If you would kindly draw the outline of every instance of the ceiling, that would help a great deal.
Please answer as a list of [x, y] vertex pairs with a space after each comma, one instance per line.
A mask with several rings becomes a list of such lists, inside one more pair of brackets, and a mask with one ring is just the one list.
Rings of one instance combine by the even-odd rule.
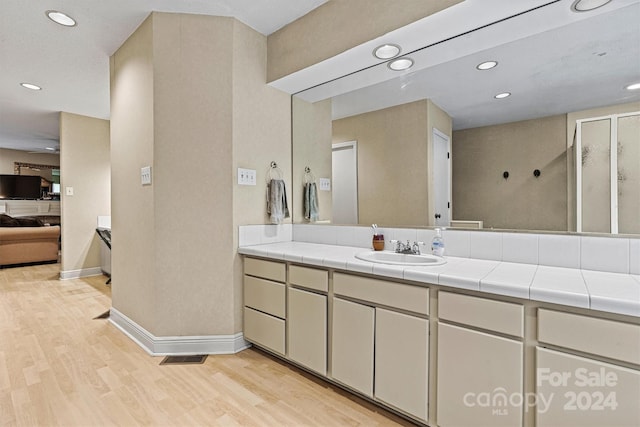
[[[332, 98], [333, 119], [337, 119], [422, 99], [431, 99], [452, 117], [454, 129], [463, 129], [535, 118], [640, 100], [640, 90], [630, 91], [624, 88], [631, 83], [640, 83], [640, 0], [614, 0], [602, 7], [589, 12], [577, 13], [571, 11], [572, 0], [503, 2], [499, 0], [468, 0], [447, 10], [376, 40], [360, 52], [363, 58], [371, 58], [373, 48], [383, 43], [396, 43], [408, 48], [405, 55], [415, 60], [414, 66], [403, 73], [389, 70], [386, 63], [365, 67], [359, 71], [300, 92], [295, 95], [309, 102]], [[486, 60], [496, 60], [500, 64], [492, 70], [478, 71], [475, 66]], [[295, 86], [304, 76], [298, 75], [275, 84]], [[502, 92], [512, 92], [510, 97], [498, 101], [493, 96]]]
[[[589, 108], [601, 105], [640, 100], [640, 91], [624, 91], [622, 86], [640, 80], [640, 0], [615, 0], [592, 12], [578, 14], [570, 11], [571, 0], [467, 0], [441, 12], [389, 33], [272, 83], [275, 87], [292, 94], [316, 86], [299, 94], [311, 101], [333, 97], [334, 114], [337, 118], [424, 98], [432, 99], [452, 116], [457, 129], [531, 117]], [[46, 147], [59, 148], [58, 112], [62, 111], [105, 119], [109, 119], [109, 58], [152, 11], [191, 13], [234, 17], [265, 35], [269, 34], [326, 2], [322, 0], [101, 0], [3, 0], [4, 12], [0, 17], [0, 148], [46, 152]], [[415, 60], [415, 67], [405, 72], [393, 72], [370, 54], [374, 47], [387, 42], [399, 43]], [[78, 20], [77, 27], [67, 28], [53, 23], [44, 15], [47, 9], [62, 10]], [[500, 64], [496, 69], [479, 73], [474, 66], [486, 58], [496, 58]], [[514, 92], [499, 104], [493, 97], [497, 90]], [[30, 91], [19, 86], [22, 81], [42, 86], [42, 91]]]
[[[0, 17], [0, 148], [46, 152], [46, 147], [59, 149], [59, 112], [62, 111], [105, 119], [109, 119], [109, 58], [152, 11], [173, 12], [227, 16], [232, 16], [263, 34], [267, 35], [323, 4], [327, 0], [49, 0], [2, 0], [2, 13]], [[45, 11], [54, 9], [66, 13], [76, 19], [77, 26], [69, 28], [53, 23], [45, 15]], [[32, 91], [19, 86], [24, 81], [43, 87], [41, 91]]]

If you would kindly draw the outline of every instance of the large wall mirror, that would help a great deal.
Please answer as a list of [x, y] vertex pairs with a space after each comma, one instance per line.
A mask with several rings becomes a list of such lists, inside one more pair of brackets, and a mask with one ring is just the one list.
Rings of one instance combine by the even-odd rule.
[[[390, 61], [379, 61], [371, 55], [372, 66], [293, 95], [293, 218], [296, 223], [306, 222], [398, 226], [460, 226], [476, 228], [640, 234], [640, 92], [626, 87], [640, 81], [640, 0], [613, 0], [591, 11], [575, 12], [572, 0], [547, 2], [442, 40], [429, 39], [422, 48], [399, 55], [414, 62], [406, 71], [392, 71]], [[317, 214], [311, 218], [308, 211], [309, 183], [316, 183]], [[439, 29], [457, 16], [449, 10], [429, 17]], [[588, 216], [597, 210], [604, 212], [596, 220]]]

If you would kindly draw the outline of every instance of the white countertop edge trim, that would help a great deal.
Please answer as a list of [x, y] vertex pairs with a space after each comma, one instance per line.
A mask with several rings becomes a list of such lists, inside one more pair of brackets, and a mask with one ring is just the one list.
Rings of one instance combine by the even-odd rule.
[[[626, 300], [602, 294], [590, 295], [585, 281], [585, 292], [578, 293], [559, 289], [542, 288], [533, 286], [535, 277], [528, 286], [517, 285], [511, 286], [505, 283], [498, 283], [482, 280], [503, 262], [499, 262], [487, 272], [472, 273], [470, 278], [468, 274], [456, 275], [455, 270], [463, 271], [463, 264], [452, 265], [446, 272], [434, 273], [416, 271], [412, 266], [406, 269], [401, 266], [390, 266], [351, 259], [340, 259], [345, 254], [327, 257], [319, 255], [330, 253], [334, 245], [305, 243], [299, 246], [300, 255], [292, 255], [292, 251], [298, 242], [288, 242], [292, 245], [286, 251], [276, 247], [277, 243], [246, 246], [238, 248], [238, 254], [263, 257], [281, 261], [285, 260], [320, 267], [331, 268], [360, 273], [370, 274], [384, 278], [391, 278], [438, 285], [448, 287], [472, 290], [498, 295], [558, 304], [632, 316], [640, 318], [640, 301]], [[352, 247], [354, 254], [363, 250], [363, 248]], [[309, 254], [310, 248], [317, 249], [313, 254]], [[637, 275], [628, 274], [637, 281]], [[521, 264], [529, 268], [531, 264]], [[486, 261], [493, 264], [497, 261]], [[621, 273], [610, 273], [615, 276]], [[429, 277], [433, 278], [438, 280], [430, 280]]]

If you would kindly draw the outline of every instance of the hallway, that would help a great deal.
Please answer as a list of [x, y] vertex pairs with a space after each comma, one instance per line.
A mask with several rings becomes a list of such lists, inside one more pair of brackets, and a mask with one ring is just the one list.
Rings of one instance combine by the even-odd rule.
[[211, 356], [201, 365], [160, 366], [161, 357], [151, 357], [106, 320], [92, 320], [110, 308], [110, 287], [105, 286], [105, 276], [58, 281], [59, 264], [0, 269], [0, 426], [125, 426], [148, 425], [214, 426], [223, 425], [306, 426], [410, 425], [403, 420], [258, 351], [249, 349], [235, 355]]

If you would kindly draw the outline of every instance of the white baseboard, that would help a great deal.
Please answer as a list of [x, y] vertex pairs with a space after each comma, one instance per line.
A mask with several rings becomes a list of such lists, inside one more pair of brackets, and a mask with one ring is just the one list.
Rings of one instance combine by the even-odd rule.
[[200, 336], [190, 336], [156, 337], [147, 331], [139, 325], [115, 309], [111, 307], [109, 321], [151, 355], [155, 356], [178, 355], [211, 354], [234, 354], [251, 346], [251, 344], [244, 340], [242, 332], [232, 335]]
[[75, 270], [60, 271], [60, 279], [63, 280], [74, 279], [84, 277], [94, 276], [103, 274], [101, 268], [102, 267], [93, 267], [90, 268]]

